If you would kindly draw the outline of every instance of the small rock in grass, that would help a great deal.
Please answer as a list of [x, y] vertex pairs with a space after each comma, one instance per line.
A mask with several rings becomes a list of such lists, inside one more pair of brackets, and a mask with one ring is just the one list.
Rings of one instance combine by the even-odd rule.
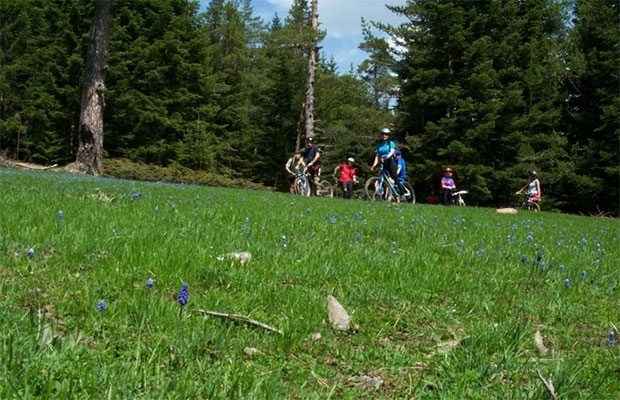
[[350, 318], [347, 312], [341, 304], [333, 296], [329, 295], [327, 298], [328, 307], [328, 313], [329, 319], [335, 329], [341, 331], [348, 331], [350, 326]]

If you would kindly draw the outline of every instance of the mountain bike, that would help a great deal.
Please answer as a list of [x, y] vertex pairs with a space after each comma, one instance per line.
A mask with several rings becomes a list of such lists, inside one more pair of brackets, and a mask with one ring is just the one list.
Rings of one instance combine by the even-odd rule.
[[334, 189], [332, 185], [329, 181], [325, 180], [323, 180], [318, 183], [317, 188], [318, 194], [319, 192], [320, 197], [330, 197], [330, 198], [334, 196]]
[[365, 185], [365, 191], [367, 198], [371, 201], [395, 201], [397, 196], [404, 197], [404, 201], [408, 203], [415, 203], [416, 200], [415, 193], [412, 186], [406, 181], [402, 182], [402, 186], [406, 189], [404, 194], [400, 194], [397, 186], [387, 170], [385, 170], [381, 164], [379, 171], [379, 176], [368, 179]]
[[513, 206], [513, 208], [524, 210], [534, 211], [536, 212], [540, 211], [540, 207], [538, 203], [530, 200], [528, 195], [527, 194], [523, 195], [523, 194], [518, 192], [514, 195], [519, 197], [519, 198]]
[[294, 193], [298, 195], [306, 196], [310, 196], [311, 190], [310, 184], [308, 178], [306, 171], [302, 171], [295, 174], [294, 184], [293, 189], [294, 187]]
[[468, 190], [461, 190], [452, 193], [452, 203], [453, 205], [462, 206], [466, 206], [466, 204], [462, 196], [463, 195], [468, 194]]

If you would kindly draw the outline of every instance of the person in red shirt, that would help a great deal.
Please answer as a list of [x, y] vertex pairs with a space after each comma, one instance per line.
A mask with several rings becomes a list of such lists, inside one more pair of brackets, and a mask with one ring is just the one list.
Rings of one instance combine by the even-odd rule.
[[336, 167], [334, 171], [334, 177], [338, 178], [339, 182], [343, 189], [344, 193], [344, 197], [347, 199], [351, 199], [353, 190], [353, 184], [358, 182], [356, 176], [357, 170], [354, 166], [354, 159], [349, 156], [346, 161]]

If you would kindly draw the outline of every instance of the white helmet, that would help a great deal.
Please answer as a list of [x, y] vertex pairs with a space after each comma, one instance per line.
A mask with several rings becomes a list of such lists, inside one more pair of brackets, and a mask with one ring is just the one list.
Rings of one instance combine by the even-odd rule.
[[386, 127], [382, 129], [381, 132], [383, 134], [388, 134], [388, 136], [391, 132], [389, 128]]
[[353, 158], [350, 157], [346, 160], [349, 162], [354, 163], [355, 162]]

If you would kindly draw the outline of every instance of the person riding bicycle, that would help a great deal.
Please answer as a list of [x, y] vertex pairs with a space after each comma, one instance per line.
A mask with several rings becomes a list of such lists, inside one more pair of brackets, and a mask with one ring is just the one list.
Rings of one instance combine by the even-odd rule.
[[396, 150], [395, 153], [396, 160], [397, 164], [397, 174], [398, 180], [403, 183], [406, 179], [407, 171], [406, 163], [404, 159], [400, 150]]
[[394, 141], [390, 140], [391, 131], [387, 128], [383, 128], [381, 131], [381, 138], [375, 149], [376, 154], [373, 163], [370, 168], [372, 172], [380, 163], [383, 164], [383, 168], [387, 171], [397, 187], [399, 192], [399, 196], [396, 196], [396, 202], [400, 204], [400, 196], [407, 192], [398, 178], [397, 167], [397, 162], [395, 158], [396, 149], [396, 145]]
[[518, 191], [515, 194], [519, 195], [523, 193], [524, 190], [526, 190], [527, 196], [529, 201], [533, 203], [538, 203], [542, 195], [540, 183], [538, 176], [536, 171], [530, 171], [530, 177], [528, 182]]
[[345, 199], [351, 199], [353, 190], [353, 183], [357, 183], [357, 170], [354, 166], [355, 162], [353, 158], [349, 157], [346, 161], [339, 165], [334, 169], [334, 177], [338, 179], [343, 189]]
[[313, 137], [307, 137], [306, 140], [306, 148], [303, 154], [305, 164], [306, 164], [310, 178], [309, 180], [311, 183], [313, 194], [320, 197], [318, 186], [320, 179], [320, 171], [321, 173], [320, 164], [321, 151], [314, 141]]
[[294, 182], [297, 174], [305, 172], [306, 165], [301, 154], [297, 152], [293, 157], [289, 158], [285, 165], [285, 171], [289, 174], [288, 178], [290, 186], [289, 189], [290, 193], [294, 193]]
[[453, 193], [456, 192], [456, 187], [455, 182], [452, 176], [453, 170], [449, 167], [444, 168], [444, 175], [441, 180], [441, 186], [443, 194], [444, 200], [444, 205], [449, 205], [453, 203]]

